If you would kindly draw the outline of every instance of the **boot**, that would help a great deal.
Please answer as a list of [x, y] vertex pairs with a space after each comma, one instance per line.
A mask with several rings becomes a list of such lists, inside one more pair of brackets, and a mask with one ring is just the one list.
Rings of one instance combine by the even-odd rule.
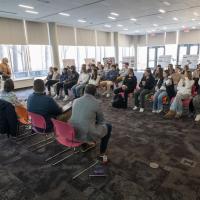
[[171, 110], [163, 117], [166, 119], [171, 119], [175, 117], [176, 113], [175, 111]]

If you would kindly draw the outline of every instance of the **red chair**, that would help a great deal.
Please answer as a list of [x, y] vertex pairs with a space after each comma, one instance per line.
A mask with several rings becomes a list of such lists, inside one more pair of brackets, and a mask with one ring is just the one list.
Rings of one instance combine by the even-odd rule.
[[[46, 127], [46, 123], [45, 118], [41, 115], [35, 113], [29, 112], [28, 113], [28, 114], [31, 120], [32, 130], [33, 130], [35, 134], [33, 135], [41, 134], [45, 135], [45, 140], [43, 140], [28, 147], [30, 148], [37, 145], [42, 143], [45, 142], [45, 144], [44, 145], [40, 145], [40, 146], [34, 149], [35, 150], [37, 150], [53, 142], [54, 142], [54, 140], [49, 142], [47, 142], [53, 138], [54, 137], [49, 137], [48, 139], [47, 135], [48, 137], [48, 133], [45, 133]], [[41, 131], [39, 130], [38, 129], [38, 128], [42, 130]]]
[[[79, 150], [76, 150], [76, 148], [81, 146], [84, 143], [80, 141], [78, 141], [75, 137], [75, 131], [73, 127], [68, 123], [56, 120], [57, 119], [52, 119], [52, 120], [54, 127], [55, 134], [55, 138], [57, 141], [57, 142], [66, 147], [68, 147], [68, 148], [62, 151], [47, 159], [46, 158], [46, 162], [56, 158], [57, 156], [62, 154], [70, 150], [73, 150], [73, 152], [62, 159], [52, 164], [54, 166], [60, 163], [76, 154], [80, 152]], [[85, 169], [84, 169], [72, 178], [75, 179], [88, 170], [97, 164], [98, 164], [98, 161], [95, 161], [95, 162]]]

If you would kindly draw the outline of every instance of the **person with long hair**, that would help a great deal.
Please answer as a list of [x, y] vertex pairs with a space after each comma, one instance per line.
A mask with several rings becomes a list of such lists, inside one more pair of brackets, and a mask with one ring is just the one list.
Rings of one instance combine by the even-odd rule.
[[192, 75], [191, 71], [186, 71], [184, 75], [181, 79], [178, 84], [177, 90], [178, 90], [177, 94], [172, 103], [170, 107], [170, 108], [169, 112], [165, 115], [165, 118], [170, 119], [175, 117], [176, 118], [180, 118], [182, 115], [183, 109], [182, 100], [186, 99], [190, 97], [192, 92], [192, 87], [194, 83], [194, 80], [192, 80]]
[[97, 86], [99, 85], [100, 79], [100, 75], [99, 77], [97, 68], [93, 68], [92, 71], [92, 73], [89, 80], [89, 84], [91, 84]]

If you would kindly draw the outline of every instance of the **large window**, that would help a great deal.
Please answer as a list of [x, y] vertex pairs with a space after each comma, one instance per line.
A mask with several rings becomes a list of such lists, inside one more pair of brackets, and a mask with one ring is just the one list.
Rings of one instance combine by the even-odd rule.
[[165, 47], [163, 46], [159, 46], [155, 47], [148, 47], [148, 51], [147, 60], [148, 67], [152, 68], [156, 67], [156, 66], [158, 62], [159, 57], [163, 55], [165, 55]]
[[142, 71], [146, 69], [147, 67], [147, 47], [138, 47], [137, 50], [137, 71]]
[[129, 57], [134, 56], [134, 47], [119, 47], [119, 59], [120, 65], [122, 63], [123, 59], [123, 57]]
[[171, 55], [172, 57], [172, 61], [170, 62], [174, 65], [176, 65], [177, 61], [177, 45], [175, 44], [168, 44], [170, 45], [165, 45], [165, 55]]

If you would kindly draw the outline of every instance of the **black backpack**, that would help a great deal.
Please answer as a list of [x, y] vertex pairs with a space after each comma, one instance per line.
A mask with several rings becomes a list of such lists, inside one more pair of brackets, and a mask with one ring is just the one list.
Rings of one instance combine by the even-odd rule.
[[126, 105], [125, 100], [123, 94], [119, 93], [120, 94], [115, 94], [112, 101], [112, 107], [119, 108], [126, 108]]

